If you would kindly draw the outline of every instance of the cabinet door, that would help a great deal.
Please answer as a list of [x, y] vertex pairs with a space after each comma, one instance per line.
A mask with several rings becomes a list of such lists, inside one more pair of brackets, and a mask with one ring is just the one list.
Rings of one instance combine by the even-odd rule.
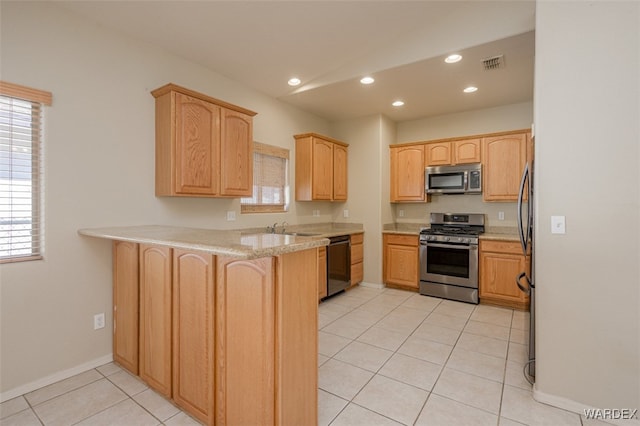
[[426, 165], [429, 166], [444, 165], [448, 165], [452, 164], [451, 142], [444, 142], [442, 143], [436, 143], [426, 144]]
[[252, 118], [246, 114], [222, 108], [221, 117], [221, 129], [220, 170], [221, 187], [220, 194], [230, 196], [251, 196], [253, 188], [253, 141]]
[[331, 200], [333, 196], [333, 143], [319, 139], [313, 137], [313, 154], [312, 177], [312, 198], [315, 200]]
[[113, 241], [113, 360], [134, 374], [138, 375], [139, 367], [139, 290], [138, 277], [139, 273], [138, 254], [138, 244], [129, 242]]
[[174, 313], [173, 318], [173, 397], [176, 403], [207, 424], [213, 424], [214, 412], [214, 332], [215, 302], [214, 286], [215, 272], [214, 255], [175, 249], [173, 264]]
[[327, 296], [327, 256], [326, 247], [319, 247], [318, 250], [318, 298], [319, 300]]
[[[384, 235], [384, 271], [385, 283], [418, 288], [419, 280], [418, 237], [408, 236], [402, 236], [396, 241], [396, 236], [390, 235]], [[408, 244], [397, 244], [406, 242]]]
[[274, 424], [275, 388], [274, 382], [275, 348], [275, 329], [274, 318], [275, 314], [273, 264], [273, 258], [262, 258], [254, 260], [241, 260], [217, 257], [216, 310], [216, 332], [215, 371], [217, 406], [226, 408], [216, 410], [216, 425], [261, 425]]
[[522, 272], [527, 270], [527, 260], [525, 256], [521, 255], [487, 252], [480, 252], [480, 273], [479, 296], [490, 301], [502, 300], [506, 302], [514, 302], [517, 304], [524, 304], [526, 300], [526, 296], [518, 287], [515, 282], [515, 278]]
[[179, 194], [193, 194], [214, 195], [219, 192], [219, 172], [220, 160], [219, 156], [220, 146], [220, 107], [205, 101], [182, 94], [176, 92], [175, 97], [175, 192]]
[[454, 164], [461, 164], [476, 163], [480, 162], [481, 158], [481, 146], [480, 139], [471, 139], [467, 140], [453, 141]]
[[342, 201], [347, 200], [348, 176], [347, 163], [348, 165], [348, 156], [347, 147], [338, 144], [334, 144], [333, 149], [333, 200]]
[[171, 317], [172, 313], [171, 266], [171, 249], [167, 247], [152, 246], [142, 244], [140, 248], [140, 369], [139, 374], [142, 379], [159, 392], [167, 397], [171, 397]]
[[485, 201], [517, 201], [521, 177], [527, 158], [527, 146], [530, 134], [523, 133], [482, 139], [483, 187], [483, 197]]
[[416, 146], [396, 147], [390, 147], [390, 171], [391, 181], [390, 186], [391, 202], [418, 201], [425, 201], [425, 183], [424, 179], [425, 157], [425, 145], [414, 145]]

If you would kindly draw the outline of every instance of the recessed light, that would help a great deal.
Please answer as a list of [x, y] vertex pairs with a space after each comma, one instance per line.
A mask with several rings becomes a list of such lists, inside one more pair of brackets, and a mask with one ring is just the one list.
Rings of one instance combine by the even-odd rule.
[[404, 105], [404, 102], [400, 100], [397, 100], [392, 103], [392, 105], [395, 107], [399, 107]]
[[470, 86], [462, 90], [466, 93], [472, 93], [477, 91], [478, 89], [479, 88], [472, 86]]
[[462, 56], [458, 54], [450, 54], [445, 60], [445, 62], [450, 64], [453, 63], [459, 62], [462, 58]]
[[359, 81], [363, 84], [368, 85], [374, 83], [375, 79], [369, 76], [365, 76]]
[[302, 81], [298, 78], [295, 77], [288, 80], [288, 84], [291, 86], [296, 86], [300, 84], [301, 82]]

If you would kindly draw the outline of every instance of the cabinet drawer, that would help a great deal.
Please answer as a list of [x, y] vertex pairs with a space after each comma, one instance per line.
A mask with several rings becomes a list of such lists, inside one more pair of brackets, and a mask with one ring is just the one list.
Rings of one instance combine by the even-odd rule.
[[391, 234], [385, 234], [385, 240], [386, 244], [402, 245], [409, 246], [418, 246], [419, 241], [419, 237], [413, 235]]
[[357, 284], [363, 281], [363, 262], [357, 262], [359, 263], [352, 264], [351, 267], [351, 284], [352, 286]]
[[359, 233], [357, 234], [353, 234], [350, 236], [351, 244], [362, 244], [363, 242], [363, 233]]
[[351, 264], [353, 264], [364, 261], [363, 260], [363, 244], [352, 244], [351, 249]]
[[521, 245], [519, 241], [514, 241], [480, 240], [480, 251], [500, 253], [517, 254], [517, 255], [522, 254], [522, 249]]

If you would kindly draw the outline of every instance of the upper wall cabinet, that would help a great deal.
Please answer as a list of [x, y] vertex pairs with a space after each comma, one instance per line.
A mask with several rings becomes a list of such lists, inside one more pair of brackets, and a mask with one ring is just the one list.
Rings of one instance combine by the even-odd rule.
[[156, 99], [156, 196], [222, 197], [236, 197], [251, 196], [253, 183], [253, 133], [252, 118], [257, 113], [173, 84], [168, 84], [151, 92]]
[[481, 146], [480, 139], [467, 139], [461, 140], [433, 143], [429, 143], [425, 145], [426, 149], [426, 166], [449, 165], [475, 163], [480, 162], [481, 156]]
[[317, 200], [340, 201], [347, 201], [348, 151], [348, 144], [328, 137], [313, 133], [294, 135], [296, 143], [295, 190], [295, 201], [313, 201]]
[[417, 145], [390, 147], [390, 202], [422, 202], [426, 201], [424, 174], [425, 162], [425, 144]]
[[521, 176], [528, 158], [531, 154], [531, 137], [529, 131], [520, 133], [482, 138], [483, 189], [483, 200], [488, 201], [517, 201]]

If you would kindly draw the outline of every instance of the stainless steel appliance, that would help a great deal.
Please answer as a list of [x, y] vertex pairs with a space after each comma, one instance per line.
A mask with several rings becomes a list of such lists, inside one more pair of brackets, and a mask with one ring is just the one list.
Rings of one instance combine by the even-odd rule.
[[420, 283], [419, 290], [420, 294], [461, 301], [475, 304], [479, 303], [478, 292], [478, 236], [484, 232], [484, 214], [477, 214], [430, 213], [430, 228], [423, 229], [420, 234], [419, 260], [420, 264]]
[[482, 167], [480, 163], [452, 166], [431, 166], [425, 168], [425, 191], [429, 194], [454, 194], [471, 193], [480, 194], [482, 191]]
[[[526, 271], [521, 272], [516, 278], [516, 283], [520, 290], [529, 295], [530, 305], [530, 316], [528, 362], [528, 375], [535, 378], [535, 292], [534, 269], [534, 239], [533, 235], [534, 223], [533, 184], [533, 173], [532, 164], [527, 163], [523, 172], [520, 187], [517, 206], [518, 213], [517, 217], [520, 240], [524, 256], [530, 249], [531, 257], [531, 273], [529, 277]], [[526, 210], [522, 210], [525, 205], [526, 200]]]
[[350, 286], [351, 261], [350, 258], [350, 236], [345, 236], [331, 237], [329, 245], [327, 249], [327, 298], [344, 290]]

